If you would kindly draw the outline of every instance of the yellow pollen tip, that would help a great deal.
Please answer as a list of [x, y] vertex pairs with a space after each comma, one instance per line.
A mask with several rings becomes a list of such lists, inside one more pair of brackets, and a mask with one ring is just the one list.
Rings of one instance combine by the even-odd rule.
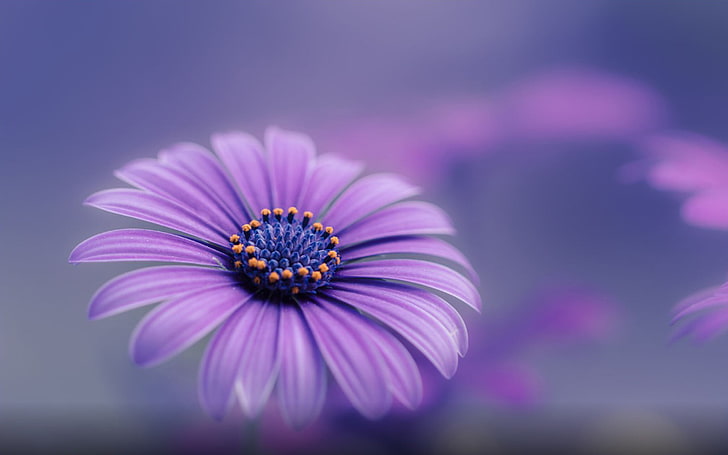
[[333, 245], [338, 245], [339, 243], [339, 238], [336, 236], [332, 236], [330, 239], [330, 243]]
[[337, 252], [332, 250], [333, 251], [329, 251], [327, 255], [328, 255], [329, 258], [335, 258], [339, 255], [338, 254]]
[[279, 274], [276, 272], [271, 272], [268, 277], [268, 279], [270, 283], [274, 283], [278, 281], [280, 278]]
[[317, 222], [318, 223], [314, 223], [312, 226], [315, 231], [319, 231], [323, 230], [323, 226], [322, 224]]
[[311, 275], [311, 276], [314, 281], [318, 281], [319, 280], [323, 277], [322, 276], [321, 272], [317, 271], [314, 271]]
[[258, 220], [253, 220], [250, 222], [250, 226], [254, 229], [258, 228], [261, 224]]
[[294, 287], [291, 289], [291, 293], [294, 294], [294, 295], [299, 293], [300, 291], [299, 287]]
[[266, 268], [266, 261], [264, 260], [258, 260], [257, 264], [257, 268], [260, 270], [262, 270]]
[[245, 247], [245, 252], [248, 254], [254, 254], [255, 252], [255, 247], [252, 245], [247, 245], [249, 246]]
[[284, 279], [288, 279], [292, 278], [293, 274], [292, 270], [286, 269], [282, 271], [282, 278]]
[[330, 226], [329, 226], [325, 228], [325, 232], [328, 234], [332, 234], [334, 232], [334, 228]]
[[279, 216], [283, 214], [283, 209], [281, 208], [275, 208], [273, 211], [273, 213], [277, 216]]
[[250, 260], [249, 258], [248, 265], [252, 268], [256, 268], [258, 263], [258, 260], [255, 258], [251, 258]]
[[261, 213], [262, 216], [268, 216], [272, 213], [271, 212], [269, 209], [265, 208], [266, 209], [262, 209], [260, 213]]
[[241, 268], [242, 266], [242, 262], [240, 261], [235, 261], [234, 264], [235, 268]]
[[230, 236], [229, 241], [233, 243], [237, 243], [240, 239], [240, 236], [236, 234], [234, 234]]
[[318, 268], [320, 272], [324, 273], [328, 271], [329, 269], [329, 267], [325, 264], [321, 264]]
[[337, 257], [336, 260], [337, 265], [339, 265], [341, 261], [340, 257]]
[[288, 208], [288, 213], [290, 214], [294, 214], [294, 215], [298, 213], [298, 209], [296, 207], [292, 206]]
[[251, 225], [249, 224], [245, 224], [242, 226], [242, 230], [245, 232], [247, 232], [251, 230]]
[[241, 244], [237, 244], [232, 247], [232, 251], [235, 253], [239, 254], [241, 253], [243, 249], [243, 245]]
[[261, 284], [261, 280], [259, 276], [258, 278], [257, 276], [253, 278], [253, 283], [257, 285], [260, 285]]
[[313, 213], [309, 211], [305, 211], [303, 215], [305, 219], [306, 218], [313, 218]]
[[307, 268], [303, 267], [302, 267], [297, 270], [298, 275], [303, 276], [309, 275], [308, 274], [309, 272]]

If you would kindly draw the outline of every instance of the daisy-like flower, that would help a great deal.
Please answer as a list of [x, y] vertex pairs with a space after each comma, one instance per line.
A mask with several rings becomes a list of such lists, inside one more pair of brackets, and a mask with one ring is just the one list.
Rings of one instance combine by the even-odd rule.
[[393, 397], [412, 409], [421, 401], [422, 385], [419, 370], [403, 341], [423, 353], [445, 377], [451, 377], [467, 347], [466, 326], [449, 300], [459, 301], [479, 311], [481, 304], [472, 267], [458, 250], [437, 236], [453, 235], [453, 226], [444, 212], [432, 204], [411, 200], [419, 190], [392, 174], [374, 174], [358, 179], [362, 165], [332, 156], [318, 156], [309, 137], [273, 128], [266, 131], [265, 146], [243, 132], [212, 136], [214, 155], [199, 145], [184, 143], [160, 152], [158, 158], [133, 161], [115, 173], [117, 177], [134, 187], [101, 191], [87, 198], [86, 204], [103, 210], [149, 222], [171, 230], [123, 229], [101, 233], [81, 243], [71, 254], [69, 262], [156, 261], [183, 264], [147, 267], [124, 274], [103, 285], [90, 300], [89, 317], [94, 320], [161, 301], [138, 325], [130, 341], [130, 355], [137, 364], [150, 367], [168, 359], [214, 331], [202, 360], [199, 375], [199, 394], [203, 406], [214, 418], [222, 418], [235, 400], [250, 417], [258, 415], [274, 391], [286, 421], [295, 428], [305, 426], [319, 414], [325, 399], [329, 372], [358, 411], [372, 419], [388, 411]]

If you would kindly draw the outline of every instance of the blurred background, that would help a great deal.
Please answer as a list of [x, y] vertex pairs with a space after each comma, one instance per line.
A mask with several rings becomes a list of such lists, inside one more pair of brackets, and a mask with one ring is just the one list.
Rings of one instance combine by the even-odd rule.
[[[728, 141], [727, 2], [557, 0], [483, 1], [123, 1], [0, 1], [0, 429], [0, 448], [31, 451], [85, 448], [121, 452], [146, 448], [159, 452], [238, 450], [368, 453], [513, 453], [525, 448], [560, 447], [594, 453], [706, 453], [728, 446], [728, 336], [701, 345], [671, 341], [670, 308], [697, 289], [722, 283], [728, 273], [728, 233], [689, 226], [680, 217], [680, 198], [624, 176], [624, 167], [641, 159], [643, 138], [679, 129]], [[68, 254], [79, 241], [104, 230], [135, 225], [132, 221], [82, 206], [86, 195], [118, 184], [111, 172], [134, 158], [150, 157], [173, 142], [192, 141], [207, 145], [214, 131], [243, 130], [259, 135], [269, 123], [309, 133], [323, 152], [339, 153], [368, 163], [369, 169], [402, 172], [452, 216], [460, 235], [455, 240], [479, 271], [486, 308], [481, 316], [464, 309], [473, 347], [450, 382], [424, 364], [427, 400], [420, 411], [395, 410], [381, 421], [370, 422], [350, 411], [333, 389], [328, 409], [316, 425], [298, 434], [284, 427], [274, 407], [257, 423], [246, 422], [238, 413], [219, 424], [203, 414], [197, 400], [196, 377], [203, 343], [158, 368], [138, 369], [127, 356], [128, 336], [145, 309], [91, 323], [86, 318], [86, 303], [99, 285], [134, 264], [68, 265]]]

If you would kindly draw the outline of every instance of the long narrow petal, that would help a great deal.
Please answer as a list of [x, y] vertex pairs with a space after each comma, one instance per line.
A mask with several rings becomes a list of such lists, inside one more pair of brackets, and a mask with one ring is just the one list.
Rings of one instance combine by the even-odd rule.
[[279, 366], [279, 361], [277, 355], [277, 344], [279, 327], [280, 303], [257, 301], [250, 309], [250, 314], [244, 317], [250, 319], [248, 336], [241, 353], [238, 380], [236, 389], [242, 408], [249, 417], [256, 417], [260, 412], [267, 401], [275, 383]]
[[273, 206], [280, 207], [293, 206], [297, 205], [308, 177], [310, 164], [314, 162], [315, 156], [315, 146], [309, 137], [301, 134], [282, 130], [278, 128], [269, 128], [266, 132], [266, 146], [269, 152], [270, 160], [271, 181], [273, 193]]
[[[270, 337], [266, 332], [277, 332], [276, 321], [266, 321], [266, 316], [270, 311], [270, 304], [258, 301], [253, 301], [241, 306], [230, 317], [217, 332], [208, 345], [202, 361], [200, 370], [199, 391], [201, 401], [209, 414], [217, 419], [222, 419], [230, 406], [235, 384], [241, 374], [241, 366], [247, 370], [246, 377], [250, 377], [250, 372], [260, 374], [259, 381], [245, 390], [257, 389], [265, 391], [271, 379], [272, 367], [275, 356], [270, 354]], [[269, 355], [270, 362], [266, 361], [264, 365], [250, 364], [251, 353], [262, 349], [261, 356]], [[259, 397], [252, 397], [264, 403], [268, 393], [258, 393]], [[265, 370], [255, 370], [260, 366]], [[258, 344], [262, 340], [264, 345]], [[249, 393], [245, 391], [246, 398]]]
[[85, 204], [110, 212], [149, 222], [195, 236], [214, 243], [227, 245], [227, 238], [230, 234], [211, 226], [196, 214], [173, 202], [160, 196], [133, 189], [112, 189], [98, 192], [86, 199]]
[[422, 402], [423, 391], [422, 380], [416, 363], [402, 343], [390, 333], [378, 326], [372, 325], [368, 337], [379, 349], [386, 366], [389, 389], [400, 402], [410, 409], [416, 408]]
[[728, 293], [726, 293], [719, 287], [712, 287], [700, 291], [688, 297], [676, 305], [674, 311], [673, 323], [694, 313], [719, 305], [728, 304]]
[[197, 241], [174, 234], [157, 231], [141, 229], [122, 229], [100, 233], [84, 241], [73, 250], [69, 258], [70, 263], [128, 261], [156, 261], [186, 263], [213, 266], [226, 265], [230, 260], [230, 256]]
[[684, 325], [678, 328], [672, 337], [673, 341], [686, 336], [691, 336], [698, 341], [707, 341], [728, 330], [728, 308], [724, 307], [707, 313], [701, 314], [689, 321]]
[[272, 208], [272, 202], [268, 169], [263, 147], [255, 137], [244, 133], [213, 134], [212, 139], [213, 149], [224, 164], [254, 214], [258, 214], [262, 208]]
[[182, 143], [160, 152], [159, 157], [160, 162], [185, 172], [191, 179], [195, 180], [202, 189], [222, 206], [226, 208], [234, 220], [241, 220], [250, 216], [228, 175], [219, 162], [211, 152], [196, 144]]
[[431, 288], [448, 294], [459, 299], [469, 306], [480, 312], [482, 304], [478, 291], [475, 287], [467, 278], [455, 271], [445, 266], [430, 262], [411, 259], [394, 259], [350, 264], [338, 270], [336, 275], [340, 278], [373, 278], [408, 282]]
[[236, 286], [230, 285], [222, 288], [206, 289], [179, 296], [159, 306], [149, 313], [137, 326], [130, 341], [130, 353], [134, 362], [145, 367], [161, 363], [190, 346], [206, 335], [229, 316], [237, 308], [251, 298], [251, 295]]
[[312, 172], [309, 182], [305, 189], [299, 205], [301, 209], [311, 211], [316, 215], [320, 214], [363, 170], [363, 165], [357, 162], [341, 159], [333, 155], [325, 155], [318, 158], [316, 165]]
[[277, 394], [282, 413], [287, 422], [294, 428], [300, 429], [312, 422], [319, 414], [325, 400], [327, 380], [325, 366], [300, 309], [297, 305], [286, 305], [281, 307], [281, 317], [278, 344], [278, 356], [281, 363], [277, 387]]
[[337, 199], [324, 216], [325, 223], [334, 227], [337, 231], [341, 232], [358, 220], [395, 202], [417, 195], [420, 191], [415, 187], [403, 181], [400, 177], [389, 174], [375, 174], [362, 178], [354, 183]]
[[371, 283], [364, 281], [360, 282], [354, 281], [337, 281], [333, 283], [335, 288], [365, 295], [373, 295], [390, 302], [390, 305], [399, 306], [415, 313], [425, 312], [435, 318], [445, 329], [456, 345], [461, 356], [465, 355], [468, 349], [468, 334], [465, 322], [462, 317], [453, 306], [439, 296], [425, 290], [404, 284], [387, 282], [376, 282], [377, 286], [373, 288]]
[[338, 232], [344, 246], [351, 245], [377, 239], [396, 236], [429, 235], [451, 235], [455, 232], [448, 216], [439, 208], [429, 203], [417, 201], [411, 201], [393, 205], [367, 217], [345, 230]]
[[417, 307], [403, 303], [399, 299], [403, 296], [395, 291], [378, 289], [375, 285], [370, 285], [371, 291], [351, 290], [347, 289], [343, 286], [330, 290], [328, 294], [365, 312], [390, 327], [423, 353], [444, 376], [449, 378], [455, 373], [458, 363], [458, 351], [455, 339], [441, 323], [431, 315]]
[[390, 408], [391, 400], [387, 376], [381, 374], [387, 367], [377, 346], [372, 346], [371, 341], [362, 335], [371, 323], [365, 317], [347, 309], [337, 303], [319, 298], [314, 302], [304, 302], [301, 306], [307, 322], [330, 371], [354, 407], [366, 417], [378, 418]]
[[233, 275], [227, 272], [207, 268], [184, 266], [162, 266], [139, 269], [123, 274], [109, 281], [96, 291], [91, 300], [88, 311], [89, 319], [97, 319], [111, 316], [119, 313], [174, 297], [178, 295], [202, 289], [214, 287], [227, 286], [233, 282]]
[[185, 171], [165, 165], [155, 160], [146, 159], [133, 161], [122, 168], [115, 171], [115, 175], [120, 179], [143, 190], [165, 197], [194, 212], [201, 215], [206, 219], [218, 226], [224, 227], [229, 231], [234, 232], [240, 221], [218, 200]]
[[471, 264], [463, 254], [456, 248], [450, 244], [440, 239], [432, 237], [413, 237], [409, 238], [396, 238], [389, 241], [377, 242], [356, 245], [348, 249], [341, 249], [346, 252], [344, 256], [345, 262], [347, 261], [381, 255], [400, 254], [414, 254], [431, 256], [448, 260], [461, 266], [466, 269], [471, 279], [477, 284], [479, 280], [478, 276]]

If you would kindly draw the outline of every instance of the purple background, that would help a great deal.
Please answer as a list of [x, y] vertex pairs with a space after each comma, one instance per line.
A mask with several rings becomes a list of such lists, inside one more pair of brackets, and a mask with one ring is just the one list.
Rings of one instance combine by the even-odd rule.
[[[200, 411], [195, 392], [200, 345], [163, 366], [147, 370], [133, 366], [126, 353], [128, 336], [143, 310], [92, 323], [85, 319], [87, 300], [103, 281], [135, 265], [69, 266], [66, 257], [75, 244], [94, 233], [135, 223], [80, 205], [91, 192], [116, 185], [111, 172], [131, 159], [154, 155], [158, 149], [182, 140], [207, 144], [210, 132], [240, 128], [259, 135], [268, 123], [316, 133], [361, 117], [406, 115], [432, 100], [493, 95], [518, 80], [557, 67], [585, 66], [638, 80], [662, 95], [671, 111], [671, 125], [728, 141], [728, 53], [727, 2], [676, 2], [580, 1], [298, 1], [197, 1], [4, 1], [0, 5], [0, 433], [9, 444], [40, 448], [136, 440], [180, 449], [242, 437], [241, 420], [215, 424]], [[468, 313], [471, 331], [476, 332], [491, 315], [505, 312], [550, 282], [577, 281], [594, 287], [617, 301], [622, 323], [612, 339], [540, 352], [530, 360], [545, 382], [545, 397], [527, 411], [450, 401], [441, 410], [372, 424], [351, 415], [341, 440], [358, 448], [391, 450], [446, 447], [457, 454], [494, 446], [506, 450], [528, 439], [581, 446], [647, 435], [641, 443], [696, 448], [722, 443], [728, 419], [728, 336], [699, 347], [686, 342], [669, 345], [669, 309], [692, 291], [723, 281], [728, 271], [728, 234], [689, 227], [680, 220], [678, 201], [643, 184], [624, 185], [617, 178], [619, 168], [636, 157], [628, 145], [598, 140], [529, 142], [501, 150], [494, 156], [474, 155], [442, 169], [442, 178], [426, 188], [427, 197], [441, 204], [453, 217], [461, 234], [457, 241], [479, 270], [487, 309], [481, 317]], [[404, 441], [387, 427], [393, 420], [409, 428]]]

